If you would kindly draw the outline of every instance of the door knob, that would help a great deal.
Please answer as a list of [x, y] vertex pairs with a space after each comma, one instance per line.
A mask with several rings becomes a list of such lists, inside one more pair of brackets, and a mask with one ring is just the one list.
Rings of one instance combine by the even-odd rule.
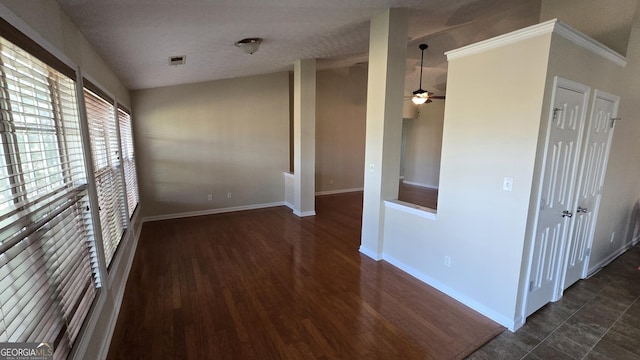
[[568, 217], [570, 218], [574, 215], [568, 210], [564, 210], [562, 213], [562, 217]]
[[577, 212], [587, 213], [588, 211], [588, 209], [586, 208], [578, 207], [577, 210]]

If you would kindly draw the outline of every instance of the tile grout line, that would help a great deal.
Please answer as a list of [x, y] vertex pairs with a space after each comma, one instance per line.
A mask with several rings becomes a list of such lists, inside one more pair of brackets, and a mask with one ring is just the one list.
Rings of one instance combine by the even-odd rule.
[[640, 297], [639, 295], [628, 307], [627, 305], [627, 307], [616, 319], [598, 339], [595, 343], [589, 350], [582, 358], [583, 359], [589, 354], [604, 337], [605, 335], [609, 333], [615, 325], [629, 309], [632, 306], [637, 302]]
[[534, 350], [536, 349], [545, 341], [550, 337], [571, 318], [588, 304], [606, 288], [606, 287], [596, 293], [590, 298], [581, 306], [567, 317], [564, 321], [554, 328], [552, 332], [549, 334], [543, 339], [539, 341], [537, 345], [533, 347], [530, 351], [521, 358], [521, 360], [527, 357], [528, 355], [533, 354]]

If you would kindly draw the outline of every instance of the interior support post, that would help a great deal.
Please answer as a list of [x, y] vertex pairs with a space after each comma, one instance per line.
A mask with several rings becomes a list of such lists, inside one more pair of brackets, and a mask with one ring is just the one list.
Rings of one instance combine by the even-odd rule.
[[293, 213], [299, 217], [314, 216], [315, 212], [315, 123], [316, 101], [316, 60], [312, 59], [296, 60], [294, 67], [294, 129], [293, 133], [294, 139], [294, 205]]
[[408, 14], [406, 9], [394, 8], [372, 18], [370, 32], [368, 86], [367, 95], [365, 161], [364, 182], [363, 219], [360, 251], [368, 256], [378, 260], [382, 259], [383, 246], [384, 200], [397, 199], [399, 182], [402, 120], [402, 108], [406, 62], [406, 53], [408, 30]]

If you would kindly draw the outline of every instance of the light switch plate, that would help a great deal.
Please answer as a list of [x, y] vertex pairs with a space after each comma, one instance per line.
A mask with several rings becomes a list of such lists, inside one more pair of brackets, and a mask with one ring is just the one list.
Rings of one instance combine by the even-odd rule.
[[506, 191], [512, 191], [513, 183], [513, 178], [509, 177], [504, 177], [503, 182], [503, 190]]

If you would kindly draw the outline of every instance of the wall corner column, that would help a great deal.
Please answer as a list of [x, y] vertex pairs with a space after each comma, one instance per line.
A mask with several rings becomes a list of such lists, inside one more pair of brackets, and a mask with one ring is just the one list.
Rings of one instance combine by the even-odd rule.
[[372, 18], [370, 30], [369, 62], [367, 101], [364, 182], [363, 218], [360, 252], [376, 260], [382, 259], [383, 249], [384, 200], [397, 199], [399, 182], [403, 101], [408, 29], [408, 13], [406, 9], [394, 8]]
[[316, 60], [312, 59], [296, 60], [294, 67], [294, 129], [293, 133], [294, 141], [294, 194], [293, 213], [299, 217], [315, 216], [315, 145], [316, 87]]

